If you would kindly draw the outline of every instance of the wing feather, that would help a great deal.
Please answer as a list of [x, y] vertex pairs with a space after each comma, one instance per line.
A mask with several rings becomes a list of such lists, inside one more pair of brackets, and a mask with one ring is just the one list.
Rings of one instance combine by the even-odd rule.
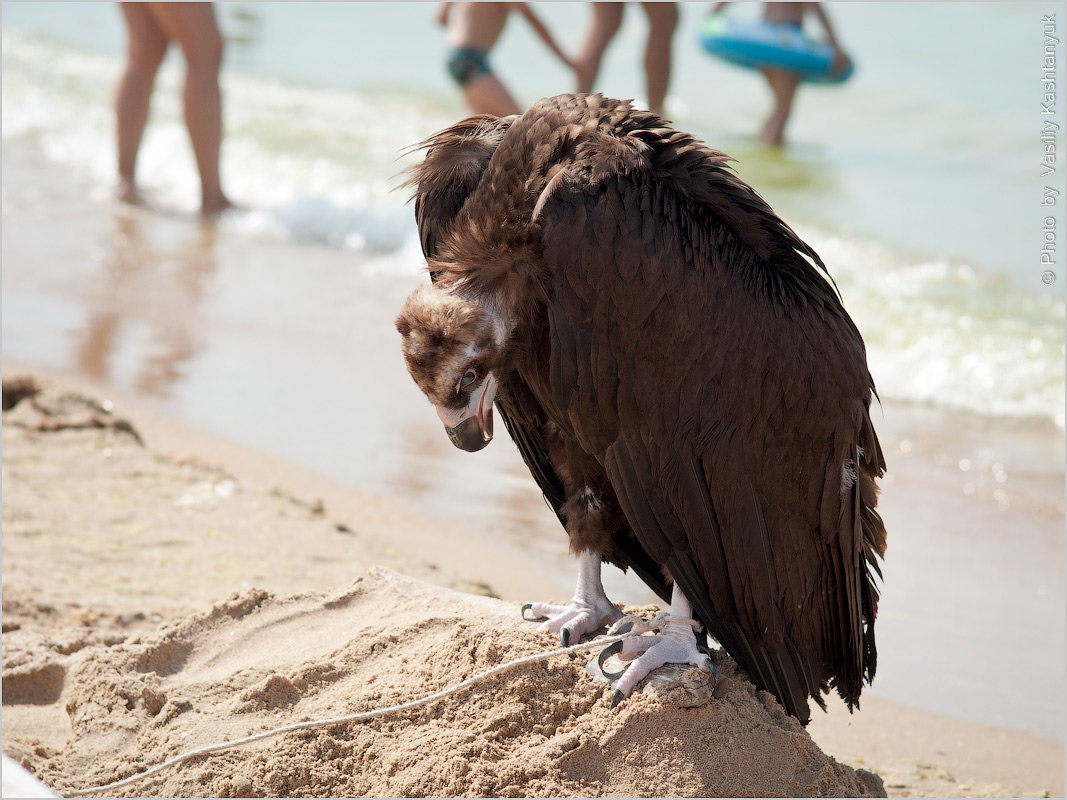
[[[808, 719], [807, 702], [832, 686], [852, 705], [864, 680], [873, 676], [877, 557], [884, 551], [884, 530], [874, 510], [874, 477], [885, 468], [868, 411], [872, 388], [861, 340], [815, 252], [778, 219], [755, 193], [685, 138], [662, 144], [647, 136], [654, 149], [682, 148], [676, 159], [656, 150], [648, 169], [603, 177], [597, 186], [560, 179], [541, 207], [543, 257], [556, 279], [548, 310], [554, 401], [575, 427], [596, 426], [600, 439], [586, 439], [591, 451], [597, 449], [629, 522], [644, 548], [668, 568], [714, 636], [799, 719]], [[849, 462], [860, 476], [847, 486]], [[613, 431], [604, 430], [603, 419], [617, 420]]]

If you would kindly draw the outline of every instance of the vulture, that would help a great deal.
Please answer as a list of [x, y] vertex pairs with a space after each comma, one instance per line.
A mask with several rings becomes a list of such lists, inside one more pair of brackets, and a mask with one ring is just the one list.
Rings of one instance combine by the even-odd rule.
[[414, 146], [426, 155], [411, 171], [417, 226], [431, 281], [408, 296], [396, 320], [407, 369], [435, 409], [455, 446], [476, 452], [492, 439], [494, 406], [566, 534], [579, 566], [576, 591], [567, 605], [529, 604], [534, 614], [566, 644], [622, 617], [601, 586], [601, 562], [632, 570], [671, 608], [654, 635], [630, 636], [618, 655], [629, 664], [614, 684], [613, 706], [653, 669], [670, 661], [714, 672], [703, 638], [709, 635], [793, 716], [807, 724], [810, 698], [825, 710], [824, 695], [836, 690], [852, 711], [876, 670], [875, 621], [887, 534], [876, 509], [877, 483], [886, 465], [869, 413], [874, 389], [862, 340], [820, 258], [729, 166], [730, 159], [652, 113], [600, 95], [566, 94], [541, 100], [519, 117], [472, 116]]

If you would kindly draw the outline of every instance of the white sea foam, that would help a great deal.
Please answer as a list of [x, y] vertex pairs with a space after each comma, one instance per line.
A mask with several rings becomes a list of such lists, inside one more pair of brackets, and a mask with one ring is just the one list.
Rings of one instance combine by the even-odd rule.
[[1051, 419], [1062, 429], [1064, 425], [1064, 303], [1052, 296], [1031, 294], [1012, 285], [1004, 277], [984, 275], [964, 264], [953, 264], [943, 260], [908, 259], [878, 244], [804, 231], [832, 272], [849, 310], [865, 339], [869, 362], [880, 396], [990, 414]]

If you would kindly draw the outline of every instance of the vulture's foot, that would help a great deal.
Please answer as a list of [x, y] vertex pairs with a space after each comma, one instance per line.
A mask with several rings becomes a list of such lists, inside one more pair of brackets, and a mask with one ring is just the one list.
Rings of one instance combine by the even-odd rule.
[[636, 685], [654, 670], [667, 663], [689, 664], [711, 675], [714, 682], [716, 670], [709, 652], [697, 644], [696, 630], [700, 628], [700, 623], [692, 619], [692, 605], [676, 583], [672, 590], [670, 613], [654, 635], [636, 635], [623, 640], [620, 648], [616, 643], [610, 646], [601, 654], [600, 663], [612, 654], [623, 660], [632, 662], [617, 679], [611, 703], [612, 709], [624, 698], [629, 697]]
[[693, 623], [689, 619], [669, 618], [657, 634], [634, 636], [611, 645], [602, 652], [600, 660], [602, 671], [604, 659], [613, 655], [624, 661], [630, 661], [629, 666], [620, 673], [613, 674], [603, 671], [611, 678], [616, 678], [611, 705], [612, 709], [624, 698], [629, 697], [635, 687], [654, 670], [668, 663], [692, 665], [704, 672], [711, 673], [713, 682], [716, 676], [716, 669], [708, 651], [697, 644]]
[[[568, 605], [564, 606], [545, 603], [528, 603], [523, 606], [523, 618], [531, 621], [544, 620], [540, 630], [558, 635], [564, 648], [580, 641], [581, 637], [615, 621], [623, 616], [606, 597], [598, 598], [591, 602], [576, 596]], [[528, 608], [534, 616], [532, 620], [525, 615]]]
[[537, 620], [546, 620], [541, 626], [542, 631], [558, 634], [562, 645], [566, 647], [578, 642], [584, 634], [591, 633], [604, 625], [609, 625], [623, 616], [606, 596], [600, 579], [601, 561], [600, 555], [587, 550], [579, 553], [579, 574], [574, 596], [568, 605], [563, 606], [544, 603], [529, 603], [523, 606], [522, 615], [525, 620], [527, 609], [531, 610]]

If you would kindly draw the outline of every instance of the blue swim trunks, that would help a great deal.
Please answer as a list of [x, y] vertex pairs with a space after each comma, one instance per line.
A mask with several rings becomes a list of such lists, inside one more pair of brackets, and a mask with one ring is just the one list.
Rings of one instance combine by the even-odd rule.
[[447, 61], [448, 71], [457, 84], [462, 87], [474, 79], [484, 74], [491, 74], [491, 69], [488, 62], [487, 54], [478, 50], [463, 48], [454, 48], [449, 54]]

